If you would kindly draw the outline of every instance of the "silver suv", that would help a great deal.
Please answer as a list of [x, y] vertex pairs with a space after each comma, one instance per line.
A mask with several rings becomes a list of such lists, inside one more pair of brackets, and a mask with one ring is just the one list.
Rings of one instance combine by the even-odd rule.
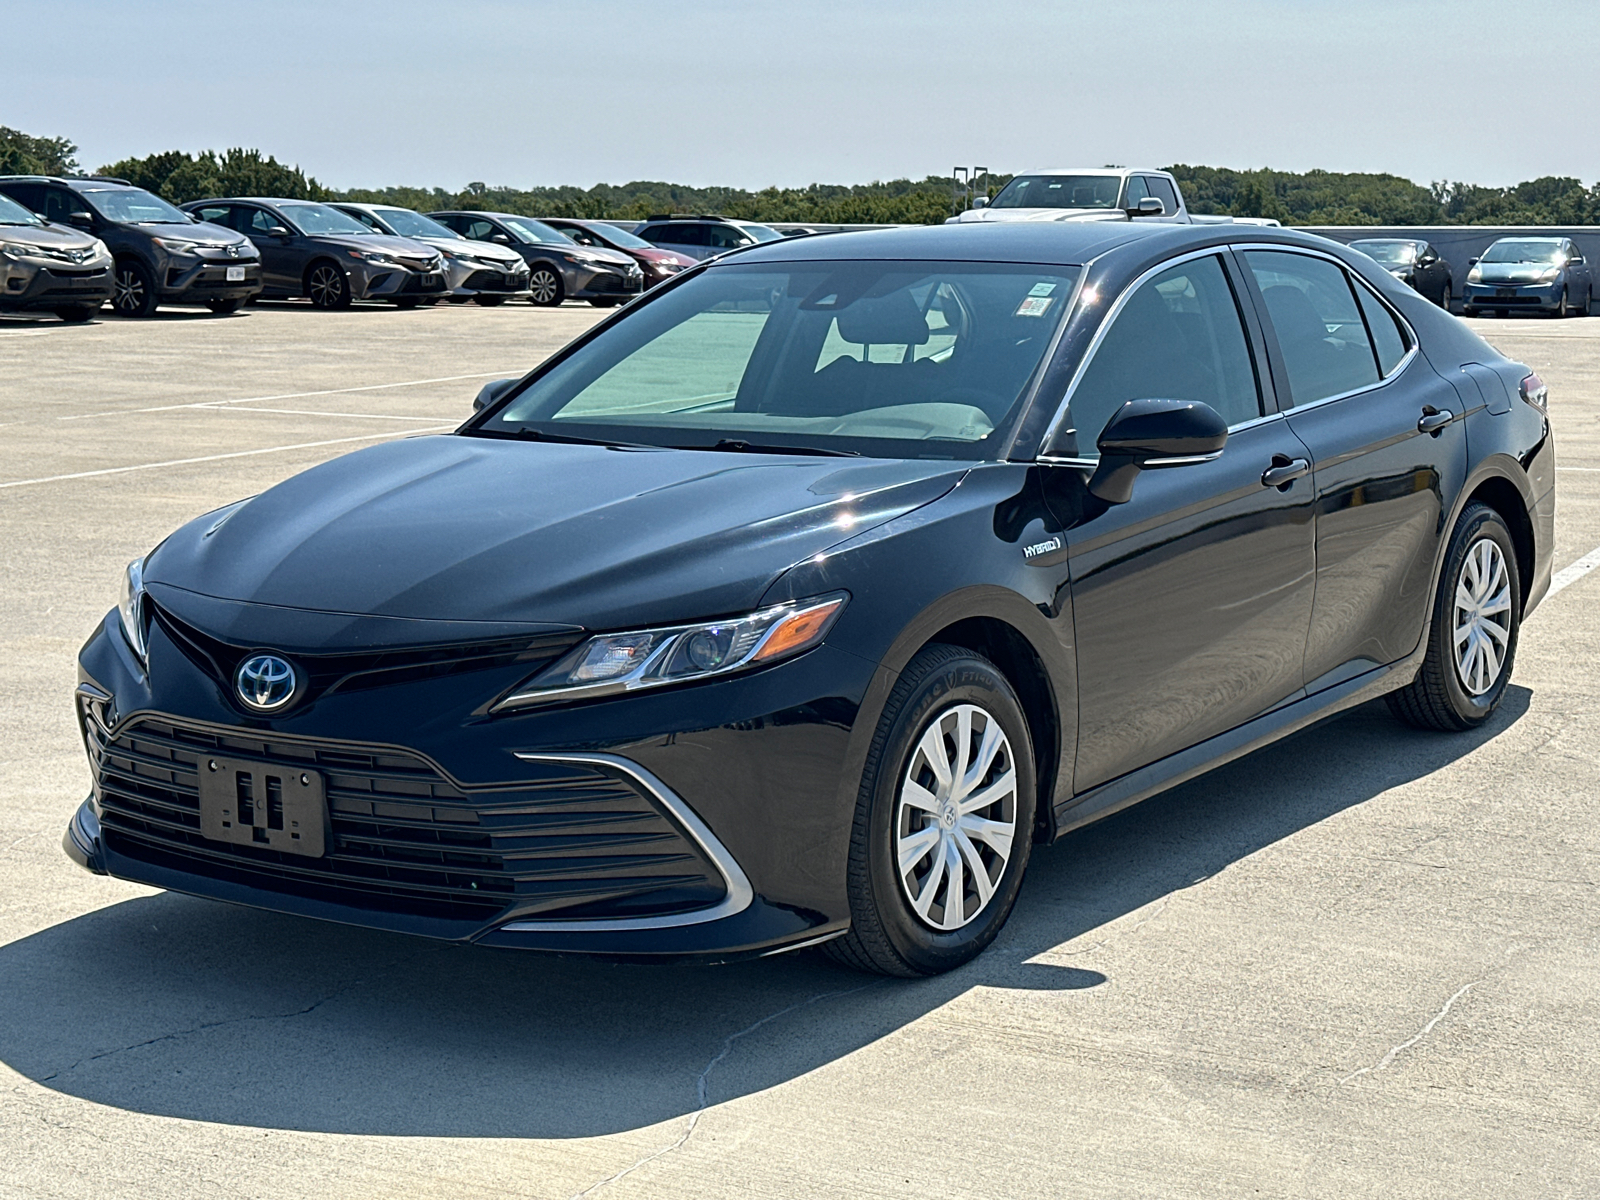
[[85, 322], [111, 297], [113, 289], [112, 256], [102, 240], [71, 227], [51, 224], [0, 192], [0, 312], [48, 311], [69, 322]]
[[685, 214], [663, 214], [650, 217], [633, 231], [635, 235], [658, 246], [701, 260], [717, 257], [730, 251], [759, 243], [781, 239], [782, 235], [767, 226], [757, 223], [716, 216]]

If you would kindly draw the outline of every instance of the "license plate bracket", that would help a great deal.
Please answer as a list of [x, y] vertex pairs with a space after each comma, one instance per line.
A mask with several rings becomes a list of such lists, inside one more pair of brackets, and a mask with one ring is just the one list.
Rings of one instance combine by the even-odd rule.
[[326, 854], [328, 820], [324, 777], [318, 771], [281, 764], [201, 755], [198, 763], [200, 831], [207, 839], [317, 858]]
[[246, 277], [245, 267], [241, 266], [230, 266], [226, 268], [226, 282], [244, 282]]

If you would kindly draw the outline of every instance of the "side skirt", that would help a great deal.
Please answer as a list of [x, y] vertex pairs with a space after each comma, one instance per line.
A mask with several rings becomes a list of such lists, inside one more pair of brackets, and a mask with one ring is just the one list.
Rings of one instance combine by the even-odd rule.
[[1291, 734], [1406, 685], [1414, 678], [1426, 652], [1427, 630], [1415, 653], [1396, 663], [1370, 670], [1319, 692], [1271, 710], [1234, 729], [1079, 794], [1054, 807], [1056, 837], [1085, 826], [1232, 761]]

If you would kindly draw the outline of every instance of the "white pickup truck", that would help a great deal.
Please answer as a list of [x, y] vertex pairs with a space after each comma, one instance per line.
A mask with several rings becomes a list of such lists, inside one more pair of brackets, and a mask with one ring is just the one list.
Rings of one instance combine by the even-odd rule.
[[[1169, 172], [1139, 168], [1063, 168], [1031, 171], [1016, 175], [992, 200], [977, 197], [972, 208], [948, 219], [946, 223], [1013, 221], [1057, 221], [1138, 220], [1177, 223], [1228, 223], [1235, 218], [1190, 215], [1175, 178]], [[1261, 224], [1278, 224], [1274, 221], [1252, 221]]]

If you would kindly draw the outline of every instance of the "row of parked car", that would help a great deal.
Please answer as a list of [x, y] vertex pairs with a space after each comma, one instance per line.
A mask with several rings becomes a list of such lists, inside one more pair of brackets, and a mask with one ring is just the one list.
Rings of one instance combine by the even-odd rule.
[[[1502, 318], [1517, 310], [1545, 311], [1559, 317], [1588, 315], [1593, 294], [1593, 275], [1581, 248], [1570, 238], [1558, 236], [1542, 237], [1513, 236], [1495, 240], [1480, 257], [1469, 259], [1469, 270], [1460, 295], [1464, 314], [1470, 317], [1488, 311]], [[1448, 261], [1427, 240], [1384, 238], [1355, 240], [1348, 244], [1382, 264], [1393, 276], [1449, 311], [1456, 295], [1453, 272]]]
[[715, 217], [665, 215], [648, 219], [633, 233], [606, 222], [454, 210], [422, 214], [399, 206], [249, 197], [207, 199], [176, 206], [123, 180], [87, 177], [0, 176], [0, 311], [52, 311], [67, 321], [86, 321], [108, 301], [124, 316], [150, 316], [160, 304], [204, 305], [225, 314], [256, 298], [308, 298], [317, 308], [343, 308], [357, 300], [386, 301], [403, 308], [446, 301], [496, 306], [518, 298], [546, 307], [571, 299], [614, 306], [707, 257], [782, 236], [767, 226]]

